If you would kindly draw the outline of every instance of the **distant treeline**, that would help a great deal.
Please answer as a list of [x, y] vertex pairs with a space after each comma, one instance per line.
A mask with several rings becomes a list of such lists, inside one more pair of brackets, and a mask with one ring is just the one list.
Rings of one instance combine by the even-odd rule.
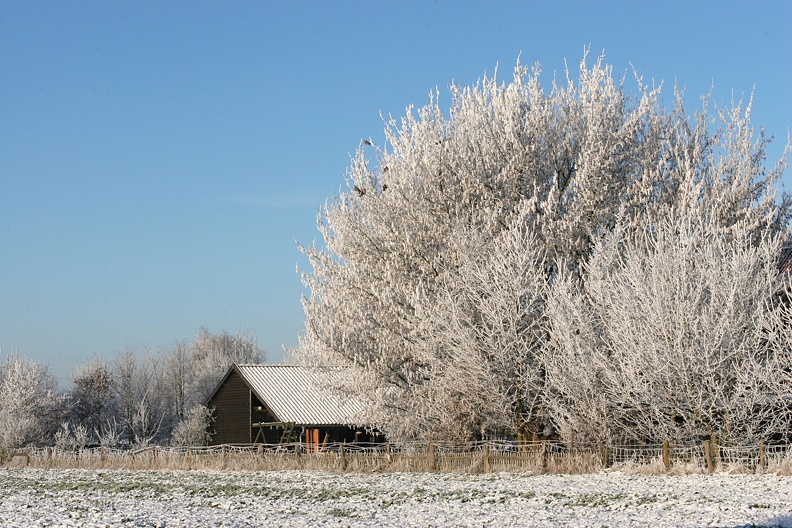
[[213, 334], [203, 327], [193, 340], [178, 342], [171, 348], [156, 350], [123, 349], [111, 358], [96, 358], [77, 368], [72, 377], [72, 386], [66, 391], [59, 390], [56, 380], [45, 365], [14, 353], [0, 359], [0, 448], [10, 448], [28, 445], [54, 445], [65, 448], [83, 448], [89, 445], [142, 447], [153, 443], [202, 445], [206, 440], [209, 412], [201, 405], [232, 363], [257, 363], [265, 361], [265, 354], [258, 346], [255, 338], [244, 334], [231, 335], [226, 332]]

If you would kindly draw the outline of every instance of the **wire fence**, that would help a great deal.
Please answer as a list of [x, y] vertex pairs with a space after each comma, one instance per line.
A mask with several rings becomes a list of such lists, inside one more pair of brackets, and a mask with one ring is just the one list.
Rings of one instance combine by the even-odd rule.
[[740, 447], [728, 447], [706, 442], [700, 445], [676, 446], [668, 443], [653, 445], [570, 445], [550, 441], [527, 443], [495, 442], [489, 441], [465, 444], [435, 443], [329, 444], [319, 446], [299, 443], [287, 444], [229, 444], [205, 447], [152, 446], [139, 449], [125, 449], [98, 447], [73, 450], [34, 447], [0, 451], [0, 464], [6, 466], [25, 467], [106, 469], [251, 470], [313, 470], [367, 472], [425, 472], [474, 473], [506, 472], [515, 473], [589, 473], [609, 468], [648, 473], [699, 473], [720, 471], [745, 473], [770, 472], [792, 476], [792, 446], [787, 444]]

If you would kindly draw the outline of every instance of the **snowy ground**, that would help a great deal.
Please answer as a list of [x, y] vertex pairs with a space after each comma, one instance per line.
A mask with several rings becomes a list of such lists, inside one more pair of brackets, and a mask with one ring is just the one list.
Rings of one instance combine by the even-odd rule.
[[9, 469], [0, 468], [0, 527], [65, 526], [123, 526], [168, 527], [197, 526], [391, 526], [395, 527], [426, 526], [775, 526], [792, 527], [792, 477], [741, 475], [640, 476], [614, 472], [585, 475], [564, 475], [356, 474], [338, 474], [304, 471], [260, 472], [157, 471]]

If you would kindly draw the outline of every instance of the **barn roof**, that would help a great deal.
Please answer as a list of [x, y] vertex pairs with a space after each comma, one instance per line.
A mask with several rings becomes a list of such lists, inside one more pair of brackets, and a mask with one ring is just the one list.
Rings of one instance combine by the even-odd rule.
[[322, 373], [306, 367], [298, 366], [249, 364], [245, 365], [233, 365], [217, 389], [235, 369], [259, 399], [280, 422], [291, 422], [303, 426], [319, 426], [346, 425], [355, 423], [352, 417], [363, 409], [363, 405], [357, 400], [350, 398], [341, 400], [327, 388], [326, 373]]

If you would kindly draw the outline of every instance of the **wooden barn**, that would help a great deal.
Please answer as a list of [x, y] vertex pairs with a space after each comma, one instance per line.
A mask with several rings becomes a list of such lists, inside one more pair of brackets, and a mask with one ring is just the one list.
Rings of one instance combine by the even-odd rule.
[[228, 371], [205, 403], [214, 413], [212, 445], [236, 443], [258, 443], [271, 444], [301, 442], [310, 450], [315, 450], [324, 445], [335, 443], [369, 442], [374, 439], [364, 428], [351, 426], [354, 414], [362, 409], [361, 403], [351, 400], [342, 401], [323, 388], [323, 380], [319, 373], [301, 366], [267, 365], [235, 365]]

